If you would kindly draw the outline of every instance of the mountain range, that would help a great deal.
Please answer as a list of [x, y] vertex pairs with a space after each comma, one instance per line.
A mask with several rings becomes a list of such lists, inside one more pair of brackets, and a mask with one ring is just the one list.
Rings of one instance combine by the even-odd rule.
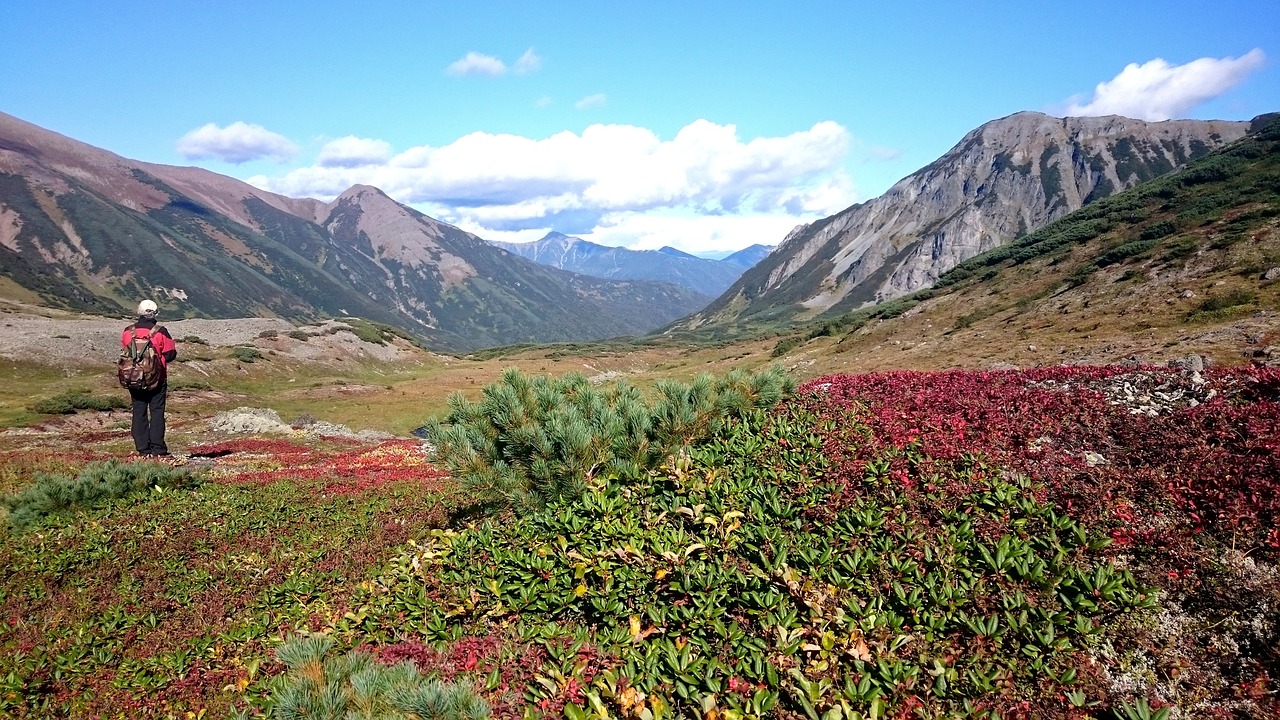
[[896, 183], [885, 194], [792, 231], [774, 252], [746, 273], [714, 303], [673, 325], [672, 330], [712, 329], [727, 332], [839, 314], [931, 286], [942, 274], [966, 259], [1008, 243], [1094, 201], [1161, 175], [1246, 135], [1250, 122], [1179, 120], [1154, 123], [1120, 117], [1057, 118], [1035, 112], [1022, 112], [984, 124], [970, 133], [940, 158]]
[[673, 282], [694, 292], [709, 296], [708, 301], [724, 292], [749, 268], [767, 256], [773, 247], [761, 245], [752, 245], [718, 260], [702, 258], [671, 247], [639, 251], [621, 247], [604, 246], [557, 232], [551, 232], [538, 241], [519, 243], [491, 241], [494, 245], [544, 265], [597, 277], [625, 280], [653, 280]]
[[1006, 246], [1093, 202], [1170, 172], [1246, 136], [1250, 122], [1180, 120], [1154, 123], [1117, 117], [1057, 118], [1037, 113], [1020, 113], [977, 127], [939, 159], [895, 184], [885, 195], [793, 230], [778, 247], [742, 273], [709, 305], [710, 293], [645, 278], [593, 277], [645, 272], [672, 280], [685, 279], [685, 268], [750, 266], [753, 257], [708, 261], [671, 249], [643, 252], [606, 248], [558, 233], [510, 252], [392, 200], [376, 188], [355, 185], [331, 202], [280, 196], [205, 170], [134, 162], [0, 113], [0, 296], [109, 315], [125, 315], [139, 297], [157, 296], [169, 317], [276, 316], [297, 321], [352, 314], [407, 329], [441, 350], [463, 350], [502, 344], [596, 339], [649, 332], [664, 324], [668, 333], [691, 331], [720, 337], [835, 317], [932, 286], [949, 270], [985, 251]]
[[142, 297], [155, 297], [167, 318], [273, 316], [300, 321], [351, 315], [402, 327], [436, 348], [451, 351], [530, 341], [586, 340], [643, 333], [702, 307], [710, 298], [671, 283], [636, 280], [605, 280], [546, 267], [495, 248], [478, 237], [395, 202], [374, 187], [354, 186], [329, 203], [284, 197], [202, 169], [135, 162], [0, 113], [0, 292], [15, 299], [99, 314], [126, 316]]

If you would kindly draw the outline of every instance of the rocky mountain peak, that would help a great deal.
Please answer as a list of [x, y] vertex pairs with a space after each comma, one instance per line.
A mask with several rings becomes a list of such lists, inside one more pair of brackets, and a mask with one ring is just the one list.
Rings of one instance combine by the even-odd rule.
[[742, 277], [729, 291], [687, 324], [691, 327], [765, 312], [800, 317], [850, 310], [931, 286], [940, 275], [962, 261], [1033, 231], [1088, 203], [1167, 172], [1245, 135], [1248, 122], [1177, 120], [1152, 123], [1123, 117], [1058, 118], [1035, 112], [1022, 112], [988, 122], [972, 131], [937, 160], [893, 185], [884, 195], [792, 231], [774, 253]]

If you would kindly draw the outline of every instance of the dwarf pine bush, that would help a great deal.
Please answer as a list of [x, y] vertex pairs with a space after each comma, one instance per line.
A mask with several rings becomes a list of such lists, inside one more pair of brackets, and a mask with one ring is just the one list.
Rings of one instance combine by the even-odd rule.
[[275, 681], [271, 699], [272, 717], [287, 720], [296, 718], [346, 720], [474, 720], [490, 717], [489, 705], [470, 688], [462, 684], [446, 683], [424, 677], [412, 662], [405, 661], [389, 666], [381, 664], [368, 652], [354, 651], [339, 655], [329, 655], [335, 643], [325, 635], [300, 635], [289, 639], [276, 650], [277, 657], [287, 668], [287, 673]]
[[186, 469], [150, 462], [123, 463], [113, 460], [90, 463], [74, 478], [61, 474], [38, 473], [34, 484], [4, 498], [3, 503], [9, 511], [8, 520], [13, 529], [21, 529], [41, 521], [51, 515], [78, 508], [88, 508], [109, 500], [123, 497], [152, 488], [179, 489], [198, 487], [202, 480]]
[[601, 476], [630, 477], [654, 469], [680, 448], [711, 436], [730, 418], [740, 417], [757, 408], [770, 408], [795, 389], [794, 380], [777, 367], [756, 374], [734, 370], [719, 378], [704, 374], [690, 383], [660, 381], [652, 401], [625, 381], [597, 387], [579, 373], [559, 377], [527, 377], [514, 368], [507, 370], [500, 381], [484, 388], [482, 400], [473, 404], [458, 393], [450, 397], [448, 417], [428, 422], [423, 431], [451, 472], [486, 500], [509, 503], [521, 507], [537, 506], [558, 497], [579, 495], [592, 479]]
[[97, 410], [101, 411], [129, 407], [129, 402], [122, 397], [113, 395], [103, 396], [93, 395], [86, 389], [75, 389], [40, 401], [28, 407], [34, 412], [45, 414], [72, 414], [79, 410]]

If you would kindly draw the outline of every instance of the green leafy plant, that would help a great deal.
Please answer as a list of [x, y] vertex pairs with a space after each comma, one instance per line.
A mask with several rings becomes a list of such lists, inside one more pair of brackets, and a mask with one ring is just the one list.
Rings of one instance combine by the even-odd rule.
[[237, 346], [232, 349], [233, 357], [237, 360], [244, 363], [252, 363], [263, 357], [262, 353], [254, 347], [246, 346]]
[[450, 398], [450, 415], [425, 425], [423, 430], [453, 474], [491, 501], [534, 507], [556, 497], [577, 495], [601, 476], [633, 476], [655, 468], [684, 446], [713, 434], [728, 418], [739, 417], [755, 409], [771, 407], [794, 389], [794, 380], [778, 367], [755, 374], [735, 370], [718, 379], [706, 374], [687, 384], [667, 380], [656, 385], [656, 398], [650, 403], [636, 388], [621, 382], [608, 386], [595, 386], [579, 373], [560, 378], [528, 377], [513, 368], [505, 372], [501, 381], [485, 388], [483, 400], [474, 404], [458, 393]]
[[564, 644], [591, 643], [608, 658], [590, 678], [576, 663], [557, 675], [544, 667], [529, 699], [541, 706], [566, 700], [565, 717], [706, 717], [712, 707], [726, 717], [982, 717], [969, 706], [1027, 699], [1051, 708], [1068, 702], [1061, 694], [1074, 689], [1080, 704], [1103, 692], [1079, 661], [1113, 617], [1147, 611], [1151, 599], [1131, 573], [1108, 562], [1103, 551], [1110, 543], [1038, 498], [1044, 491], [1025, 477], [1004, 476], [972, 454], [940, 465], [915, 440], [881, 450], [861, 471], [825, 454], [831, 449], [865, 446], [867, 428], [856, 416], [827, 421], [789, 404], [771, 413], [753, 412], [734, 420], [636, 482], [616, 477], [521, 516], [457, 531], [439, 531], [390, 562], [388, 572], [354, 599], [364, 614], [340, 621], [333, 632], [393, 637], [401, 617], [422, 627], [430, 640], [451, 642], [509, 627], [530, 641], [559, 634]]
[[1139, 698], [1134, 703], [1122, 702], [1117, 709], [1117, 715], [1125, 720], [1164, 720], [1171, 714], [1171, 708], [1167, 707], [1156, 709], [1151, 708], [1146, 698]]
[[79, 508], [88, 508], [108, 501], [151, 489], [184, 489], [200, 486], [201, 479], [186, 469], [150, 462], [123, 463], [113, 460], [88, 464], [75, 478], [60, 474], [37, 473], [35, 484], [3, 499], [3, 503], [9, 511], [8, 520], [14, 528], [21, 529], [37, 523], [49, 516]]
[[288, 333], [289, 337], [303, 342], [308, 341], [312, 334], [302, 330], [295, 330]]
[[276, 682], [272, 695], [273, 717], [283, 720], [295, 718], [341, 718], [348, 720], [469, 720], [490, 717], [490, 707], [469, 686], [456, 683], [445, 683], [424, 677], [411, 661], [403, 661], [389, 666], [380, 663], [368, 652], [352, 651], [342, 655], [331, 655], [335, 642], [325, 635], [299, 635], [291, 638], [277, 649], [276, 656], [287, 668], [287, 673]]

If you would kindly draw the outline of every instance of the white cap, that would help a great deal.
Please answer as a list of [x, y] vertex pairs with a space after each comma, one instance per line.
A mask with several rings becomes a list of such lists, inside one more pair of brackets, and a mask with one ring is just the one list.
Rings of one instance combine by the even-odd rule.
[[140, 317], [155, 317], [158, 311], [158, 307], [156, 303], [149, 299], [147, 299], [140, 302], [137, 309], [137, 315]]

